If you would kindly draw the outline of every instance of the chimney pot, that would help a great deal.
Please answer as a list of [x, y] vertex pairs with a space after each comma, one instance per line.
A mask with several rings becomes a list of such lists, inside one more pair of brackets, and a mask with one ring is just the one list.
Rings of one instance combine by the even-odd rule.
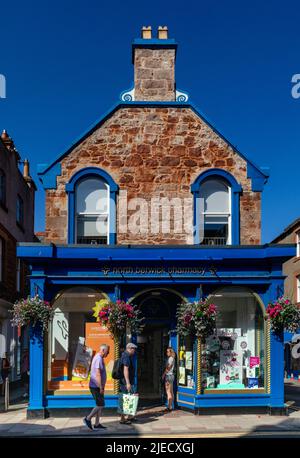
[[143, 26], [142, 29], [141, 33], [142, 39], [151, 39], [152, 37], [152, 27], [150, 26], [146, 27], [148, 26]]
[[168, 39], [168, 27], [166, 26], [159, 26], [158, 29], [158, 39]]
[[29, 173], [29, 162], [26, 158], [24, 161], [24, 165], [23, 174], [24, 178], [28, 178], [30, 176]]
[[5, 140], [5, 139], [9, 138], [6, 130], [5, 129], [2, 131], [1, 138], [1, 139]]

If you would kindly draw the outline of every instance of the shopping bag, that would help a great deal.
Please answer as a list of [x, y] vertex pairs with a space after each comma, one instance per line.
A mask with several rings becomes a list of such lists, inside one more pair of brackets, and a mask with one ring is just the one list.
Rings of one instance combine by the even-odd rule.
[[125, 415], [135, 416], [137, 410], [139, 398], [138, 394], [129, 394], [121, 393], [119, 397], [118, 412], [119, 413]]

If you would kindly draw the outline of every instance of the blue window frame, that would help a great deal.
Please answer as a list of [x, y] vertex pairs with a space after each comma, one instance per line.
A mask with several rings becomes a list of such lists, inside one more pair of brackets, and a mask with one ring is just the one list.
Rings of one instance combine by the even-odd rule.
[[109, 174], [103, 170], [95, 167], [90, 167], [81, 170], [74, 174], [70, 181], [66, 185], [66, 191], [68, 195], [68, 243], [107, 244], [116, 244], [116, 194], [118, 191], [118, 186]]
[[210, 169], [199, 175], [190, 188], [194, 197], [194, 243], [208, 245], [226, 245], [224, 244], [236, 245], [240, 245], [240, 194], [243, 190], [236, 180], [229, 172], [219, 169]]

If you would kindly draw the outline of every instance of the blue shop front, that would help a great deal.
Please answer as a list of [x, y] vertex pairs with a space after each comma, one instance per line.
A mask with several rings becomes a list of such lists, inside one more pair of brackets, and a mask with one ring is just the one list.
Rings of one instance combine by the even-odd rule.
[[[291, 245], [227, 246], [219, 247], [195, 246], [147, 246], [121, 245], [109, 246], [38, 244], [21, 243], [18, 247], [18, 256], [30, 266], [31, 295], [36, 294], [51, 302], [55, 310], [55, 316], [47, 334], [43, 335], [37, 327], [32, 329], [30, 343], [30, 392], [28, 416], [39, 416], [56, 409], [89, 408], [95, 404], [88, 390], [88, 383], [78, 368], [79, 354], [83, 345], [92, 348], [100, 342], [109, 342], [110, 337], [93, 317], [95, 302], [102, 298], [129, 300], [140, 308], [145, 318], [145, 326], [141, 335], [127, 335], [122, 347], [129, 341], [137, 342], [138, 348], [136, 359], [136, 384], [142, 402], [163, 403], [161, 377], [167, 345], [171, 345], [177, 353], [176, 394], [176, 406], [200, 413], [212, 413], [222, 410], [242, 409], [284, 412], [284, 337], [273, 334], [265, 317], [266, 305], [283, 293], [282, 263], [295, 254], [295, 247]], [[196, 300], [206, 297], [218, 307], [217, 332], [203, 343], [192, 336], [184, 338], [176, 334], [176, 312], [179, 302]], [[116, 408], [118, 401], [118, 385], [110, 376], [114, 358], [118, 358], [121, 348], [111, 341], [111, 358], [106, 362], [109, 375], [106, 393], [106, 407]]]

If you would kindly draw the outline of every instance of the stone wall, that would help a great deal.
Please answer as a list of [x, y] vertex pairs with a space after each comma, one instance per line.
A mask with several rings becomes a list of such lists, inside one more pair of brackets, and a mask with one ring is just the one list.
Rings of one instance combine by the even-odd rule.
[[[240, 207], [241, 221], [241, 244], [259, 244], [261, 231], [261, 195], [251, 191], [251, 180], [247, 179], [246, 162], [239, 155], [189, 108], [165, 107], [125, 107], [117, 111], [67, 156], [62, 161], [62, 174], [57, 179], [57, 189], [46, 191], [46, 221], [45, 242], [67, 243], [67, 197], [64, 186], [76, 172], [83, 168], [91, 166], [102, 168], [111, 175], [122, 191], [128, 191], [127, 199], [140, 197], [149, 202], [152, 197], [183, 198], [188, 204], [188, 210], [185, 216], [185, 224], [189, 228], [188, 232], [166, 234], [160, 233], [154, 234], [150, 232], [133, 234], [128, 231], [122, 234], [120, 226], [128, 222], [131, 215], [130, 210], [127, 216], [117, 215], [118, 223], [117, 244], [184, 244], [193, 243], [192, 224], [192, 212], [193, 200], [190, 187], [200, 173], [214, 167], [226, 170], [232, 174], [243, 188]], [[173, 216], [172, 226], [175, 221]]]
[[146, 49], [138, 48], [134, 50], [134, 73], [135, 95], [135, 100], [152, 101], [175, 101], [175, 49]]

